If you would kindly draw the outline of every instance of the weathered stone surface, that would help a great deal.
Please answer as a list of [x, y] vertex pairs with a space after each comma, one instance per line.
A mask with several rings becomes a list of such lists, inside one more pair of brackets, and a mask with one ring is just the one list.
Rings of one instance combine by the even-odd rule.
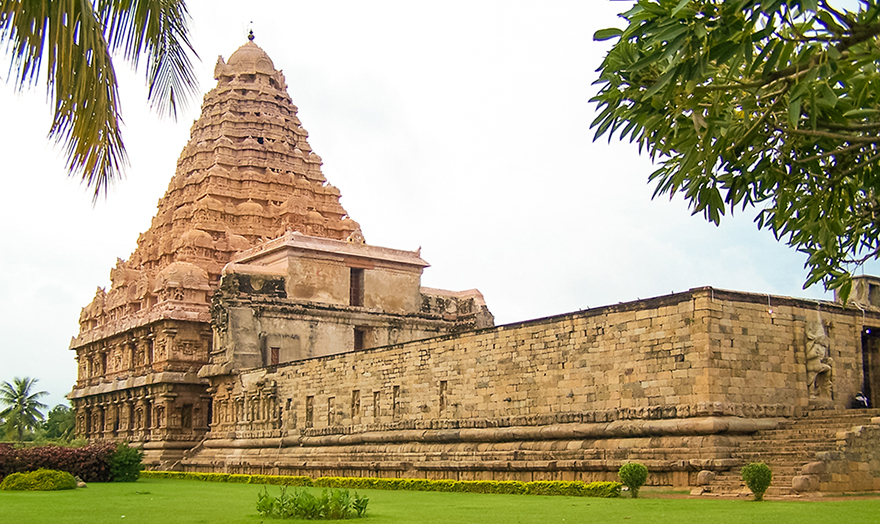
[[714, 480], [716, 475], [715, 472], [707, 470], [703, 470], [698, 473], [697, 478], [697, 486], [706, 486], [710, 484]]
[[[662, 485], [698, 485], [699, 470], [723, 472], [743, 465], [743, 459], [731, 458], [754, 432], [778, 428], [780, 418], [799, 416], [810, 404], [800, 356], [789, 349], [803, 341], [804, 319], [816, 309], [813, 302], [777, 299], [773, 322], [764, 321], [766, 297], [704, 289], [648, 300], [360, 352], [289, 363], [278, 367], [241, 371], [240, 379], [217, 385], [235, 398], [259, 400], [258, 390], [247, 390], [247, 384], [272, 383], [276, 389], [278, 430], [267, 430], [244, 418], [234, 419], [236, 430], [209, 435], [203, 450], [184, 462], [184, 467], [198, 472], [215, 468], [231, 471], [228, 460], [238, 460], [235, 471], [262, 470], [270, 464], [292, 474], [367, 474], [375, 470], [407, 476], [439, 475], [460, 480], [464, 474], [492, 479], [538, 478], [599, 480], [612, 477], [623, 461], [635, 460], [648, 464], [655, 482]], [[731, 334], [719, 338], [722, 357], [698, 358], [709, 353], [714, 328], [750, 319], [735, 332], [764, 333], [754, 346]], [[829, 304], [822, 317], [838, 326], [860, 321], [860, 315]], [[854, 374], [844, 381], [848, 367], [843, 367], [835, 384], [853, 383]], [[638, 385], [639, 396], [624, 396], [628, 384]], [[788, 400], [779, 404], [749, 404], [769, 398]], [[260, 466], [262, 453], [272, 454], [277, 459]], [[836, 360], [856, 362], [856, 355], [843, 353]], [[840, 347], [848, 347], [852, 341], [838, 334]], [[649, 351], [644, 348], [666, 346], [676, 349]], [[676, 480], [684, 471], [691, 479]]]
[[825, 462], [815, 461], [804, 465], [801, 469], [802, 475], [820, 475], [825, 473], [827, 468]]
[[819, 480], [817, 476], [813, 475], [799, 475], [792, 478], [792, 489], [798, 493], [817, 491], [819, 488]]

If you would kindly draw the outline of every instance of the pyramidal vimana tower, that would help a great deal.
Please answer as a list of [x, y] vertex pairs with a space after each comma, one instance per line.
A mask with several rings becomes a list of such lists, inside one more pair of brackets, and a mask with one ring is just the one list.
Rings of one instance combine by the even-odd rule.
[[[345, 300], [329, 300], [362, 311], [371, 295], [364, 287], [376, 262], [390, 253], [418, 275], [427, 264], [415, 253], [366, 246], [358, 223], [351, 219], [339, 201], [341, 192], [322, 175], [322, 158], [312, 151], [287, 89], [285, 78], [252, 37], [225, 61], [220, 56], [215, 69], [216, 87], [205, 96], [202, 109], [149, 229], [139, 236], [135, 251], [111, 270], [111, 289], [98, 288], [93, 301], [81, 311], [79, 334], [70, 342], [78, 363], [78, 381], [69, 396], [76, 411], [76, 434], [91, 439], [125, 440], [143, 445], [149, 456], [173, 458], [195, 445], [207, 433], [212, 417], [212, 399], [207, 379], [197, 374], [211, 359], [215, 339], [211, 324], [211, 299], [220, 284], [224, 268], [239, 253], [263, 250], [271, 239], [298, 238], [321, 244], [317, 251], [336, 260], [341, 267], [359, 266], [344, 272]], [[293, 353], [275, 348], [274, 360], [340, 352], [368, 346], [382, 331], [375, 325], [326, 340], [323, 346]], [[448, 319], [416, 333], [404, 330], [403, 338], [444, 333], [456, 325]], [[328, 294], [318, 289], [308, 296], [298, 293], [307, 302], [326, 301]], [[418, 313], [422, 299], [418, 288], [412, 305], [406, 313]], [[435, 289], [435, 302], [461, 299]], [[273, 362], [272, 347], [256, 348], [267, 353], [266, 363]], [[262, 354], [251, 365], [263, 365]]]

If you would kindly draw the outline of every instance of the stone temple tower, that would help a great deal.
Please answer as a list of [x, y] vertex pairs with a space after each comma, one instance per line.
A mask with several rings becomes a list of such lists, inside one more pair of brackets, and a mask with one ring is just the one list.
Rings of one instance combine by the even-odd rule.
[[284, 76], [252, 38], [225, 61], [219, 57], [215, 70], [217, 86], [205, 96], [201, 115], [192, 127], [190, 139], [180, 155], [175, 172], [149, 229], [139, 236], [136, 249], [127, 260], [119, 259], [111, 274], [111, 289], [98, 288], [93, 301], [81, 311], [79, 334], [70, 342], [78, 363], [78, 381], [69, 396], [76, 410], [77, 435], [91, 439], [127, 440], [143, 444], [147, 452], [164, 460], [174, 460], [203, 437], [211, 419], [211, 401], [206, 381], [196, 374], [208, 362], [212, 347], [210, 304], [212, 292], [219, 286], [221, 271], [233, 255], [290, 231], [334, 240], [361, 237], [359, 227], [339, 204], [340, 191], [327, 182], [321, 171], [322, 159], [313, 152], [286, 89]]

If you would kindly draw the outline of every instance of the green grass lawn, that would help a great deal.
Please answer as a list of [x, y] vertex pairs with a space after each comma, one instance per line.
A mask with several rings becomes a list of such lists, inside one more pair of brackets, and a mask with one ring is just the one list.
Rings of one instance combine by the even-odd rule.
[[[683, 524], [701, 522], [716, 524], [758, 524], [812, 523], [873, 524], [880, 522], [880, 499], [858, 499], [839, 501], [768, 501], [760, 503], [742, 500], [652, 498], [648, 491], [639, 499], [613, 499], [423, 492], [361, 491], [370, 498], [368, 518], [351, 521], [365, 524], [500, 523], [566, 523]], [[90, 484], [88, 488], [58, 492], [0, 492], [0, 522], [13, 524], [48, 523], [81, 524], [157, 524], [161, 523], [210, 524], [278, 522], [260, 517], [254, 507], [262, 486], [178, 480], [141, 479], [135, 483]], [[270, 493], [278, 493], [279, 487], [269, 486]]]

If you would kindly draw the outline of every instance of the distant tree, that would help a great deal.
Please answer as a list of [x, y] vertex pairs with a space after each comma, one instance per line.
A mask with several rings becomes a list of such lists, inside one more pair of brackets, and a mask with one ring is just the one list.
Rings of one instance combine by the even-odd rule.
[[35, 85], [41, 77], [41, 65], [46, 64], [45, 76], [48, 95], [53, 98], [54, 117], [48, 136], [64, 147], [69, 175], [79, 177], [93, 191], [95, 199], [106, 192], [108, 184], [118, 179], [127, 160], [120, 129], [117, 81], [111, 54], [118, 52], [136, 67], [140, 57], [146, 55], [148, 63], [146, 74], [150, 101], [159, 111], [175, 115], [178, 105], [185, 104], [197, 86], [188, 52], [195, 54], [189, 41], [187, 24], [190, 18], [183, 0], [0, 0], [0, 44], [6, 44], [12, 61], [9, 70], [15, 75], [15, 87], [20, 90]]
[[5, 421], [5, 430], [8, 439], [14, 436], [19, 443], [23, 441], [25, 431], [33, 430], [39, 427], [44, 417], [40, 409], [46, 409], [46, 405], [38, 401], [39, 398], [48, 394], [46, 391], [32, 392], [37, 379], [25, 378], [14, 378], [13, 383], [5, 382], [0, 385], [0, 405], [7, 407], [0, 414]]
[[630, 10], [620, 15], [629, 24], [623, 29], [603, 29], [594, 34], [597, 40], [618, 38], [600, 68], [598, 103], [600, 113], [593, 123], [597, 137], [616, 134], [638, 142], [661, 166], [649, 178], [655, 185], [655, 196], [682, 193], [694, 212], [717, 224], [726, 211], [759, 205], [758, 225], [807, 255], [809, 273], [804, 288], [820, 281], [828, 288], [839, 288], [844, 298], [850, 294], [852, 270], [880, 254], [880, 10], [877, 0], [857, 0], [850, 11], [839, 7], [841, 0], [638, 0]]
[[44, 437], [47, 439], [70, 440], [73, 436], [75, 424], [75, 411], [69, 407], [62, 404], [58, 404], [49, 411], [46, 421], [43, 423]]

